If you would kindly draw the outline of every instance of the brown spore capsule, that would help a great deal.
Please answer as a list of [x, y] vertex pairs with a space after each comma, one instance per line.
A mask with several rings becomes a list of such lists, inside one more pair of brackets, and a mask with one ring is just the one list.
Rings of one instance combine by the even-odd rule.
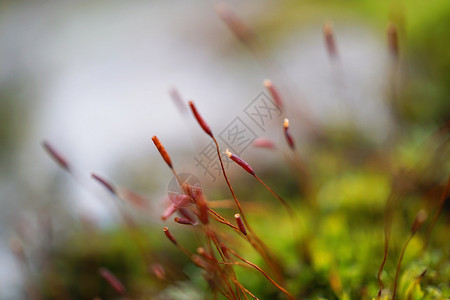
[[284, 134], [287, 142], [289, 146], [292, 150], [295, 149], [295, 144], [293, 139], [289, 131], [289, 120], [286, 118], [284, 121], [283, 127], [284, 129]]
[[173, 167], [171, 159], [164, 147], [160, 141], [157, 136], [153, 136], [152, 139], [152, 140], [160, 154], [168, 166], [172, 169]]
[[199, 113], [193, 102], [194, 101], [189, 101], [189, 105], [194, 116], [201, 127], [209, 136], [213, 137], [212, 131], [211, 131], [209, 126], [206, 123]]
[[252, 175], [255, 176], [255, 172], [253, 170], [250, 165], [243, 160], [237, 156], [233, 154], [227, 149], [226, 148], [226, 153], [228, 157], [240, 166], [246, 171]]
[[102, 185], [110, 192], [115, 195], [116, 195], [116, 190], [114, 186], [106, 180], [98, 175], [92, 172], [91, 177]]
[[164, 227], [163, 230], [166, 236], [174, 245], [178, 245], [178, 244], [175, 238], [171, 233], [168, 228], [169, 227]]
[[236, 222], [240, 231], [245, 235], [247, 235], [247, 232], [244, 224], [240, 215], [241, 214], [235, 214], [234, 216], [236, 220]]
[[52, 158], [56, 161], [59, 166], [67, 171], [70, 171], [70, 168], [68, 163], [67, 160], [46, 141], [43, 141], [42, 144], [43, 147]]

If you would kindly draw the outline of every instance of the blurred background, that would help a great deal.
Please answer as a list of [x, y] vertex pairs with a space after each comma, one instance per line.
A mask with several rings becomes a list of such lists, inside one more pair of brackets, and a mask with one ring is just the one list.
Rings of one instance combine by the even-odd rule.
[[[70, 236], [91, 226], [106, 231], [117, 226], [119, 214], [107, 191], [89, 178], [93, 171], [116, 183], [132, 188], [149, 200], [149, 212], [137, 212], [136, 218], [148, 226], [163, 227], [159, 217], [164, 209], [161, 204], [172, 176], [155, 150], [150, 138], [157, 134], [170, 153], [178, 171], [192, 173], [219, 198], [228, 197], [222, 180], [214, 180], [197, 167], [195, 159], [211, 141], [201, 131], [191, 116], [174, 102], [169, 92], [175, 87], [184, 101], [192, 99], [215, 133], [222, 132], [238, 116], [257, 136], [283, 143], [281, 127], [283, 116], [273, 121], [273, 127], [259, 128], [245, 113], [245, 109], [263, 92], [268, 94], [262, 82], [269, 77], [278, 88], [285, 104], [284, 114], [290, 117], [292, 131], [302, 149], [308, 149], [313, 127], [355, 129], [372, 147], [389, 148], [398, 133], [405, 133], [416, 146], [449, 118], [450, 61], [449, 42], [450, 2], [446, 0], [414, 1], [296, 1], [280, 0], [218, 2], [214, 1], [14, 1], [2, 0], [0, 4], [0, 266], [0, 299], [26, 299], [24, 283], [29, 273], [36, 273], [55, 252], [59, 253]], [[249, 148], [239, 154], [264, 173], [282, 162], [281, 156]], [[74, 169], [75, 179], [59, 168], [41, 147], [45, 139], [66, 158]], [[332, 25], [338, 58], [329, 57], [322, 27], [325, 22]], [[31, 272], [25, 271], [9, 249], [20, 242], [31, 261]], [[398, 57], [392, 53], [387, 35], [388, 24], [394, 24], [398, 34]], [[247, 177], [234, 169], [236, 181]], [[279, 188], [291, 195], [292, 187]]]

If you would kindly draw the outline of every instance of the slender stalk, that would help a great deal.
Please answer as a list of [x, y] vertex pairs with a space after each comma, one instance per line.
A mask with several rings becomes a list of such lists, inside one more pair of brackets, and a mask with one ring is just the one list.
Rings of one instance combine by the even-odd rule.
[[[194, 116], [198, 123], [205, 133], [211, 137], [214, 142], [221, 167], [222, 172], [235, 202], [242, 217], [244, 223], [251, 234], [252, 238], [249, 235], [248, 239], [255, 250], [259, 253], [269, 266], [270, 266], [277, 276], [278, 280], [282, 281], [285, 279], [282, 275], [281, 266], [268, 256], [270, 252], [268, 248], [256, 234], [253, 230], [249, 224], [247, 220], [240, 204], [236, 196], [226, 173], [220, 153], [220, 149], [218, 144], [210, 128], [206, 123], [199, 113], [192, 101], [189, 101], [189, 105]], [[253, 242], [253, 238], [255, 239], [257, 243]], [[269, 256], [274, 257], [274, 255], [272, 254]]]
[[257, 270], [262, 274], [276, 287], [286, 295], [289, 299], [294, 300], [295, 300], [295, 297], [289, 292], [287, 290], [277, 283], [258, 266], [255, 264], [243, 258], [239, 255], [233, 250], [232, 249], [228, 249], [232, 254], [245, 263], [249, 265]]
[[178, 248], [188, 257], [192, 257], [192, 253], [188, 250], [179, 244], [177, 240], [175, 238], [171, 233], [167, 227], [164, 227], [163, 229], [164, 233], [169, 241], [170, 241]]
[[379, 286], [379, 295], [377, 298], [378, 300], [384, 286], [383, 282], [381, 278], [381, 274], [384, 268], [387, 259], [390, 240], [390, 236], [393, 216], [394, 207], [399, 197], [392, 190], [386, 201], [385, 213], [384, 224], [384, 254], [383, 259], [378, 271], [377, 275], [377, 279]]
[[100, 268], [99, 271], [100, 274], [109, 284], [119, 295], [126, 297], [126, 290], [124, 286], [120, 280], [111, 272], [108, 269], [104, 268]]
[[[240, 288], [246, 299], [245, 292], [242, 286], [238, 281], [232, 267], [226, 266], [226, 267], [224, 271], [225, 275], [229, 275], [229, 276], [236, 286], [236, 295], [237, 293], [239, 300], [240, 298], [241, 300], [240, 295], [238, 288]], [[222, 261], [226, 261], [227, 259], [227, 254], [226, 256], [224, 252], [225, 250], [221, 246], [219, 242], [214, 234], [213, 234], [208, 237], [212, 240], [217, 251], [221, 257]], [[219, 263], [221, 262], [217, 261], [218, 266], [220, 269]]]
[[219, 145], [218, 145], [217, 141], [213, 135], [212, 138], [215, 144], [217, 153], [223, 174], [226, 182], [231, 193], [240, 213], [245, 224], [249, 229], [251, 231], [250, 227], [246, 219], [245, 215], [243, 211], [240, 203], [237, 198], [229, 180], [224, 168], [223, 161], [221, 157]]
[[236, 282], [235, 282], [241, 289], [242, 290], [243, 290], [245, 298], [248, 299], [245, 294], [247, 293], [248, 294], [253, 298], [257, 300], [259, 300], [259, 298], [258, 298], [247, 289], [240, 283], [236, 280]]
[[397, 287], [398, 278], [400, 270], [403, 257], [406, 249], [408, 245], [414, 234], [415, 233], [412, 233], [404, 245], [401, 251], [401, 254], [397, 265], [395, 278], [393, 291], [392, 298], [392, 299], [396, 299], [395, 298]]
[[395, 296], [397, 287], [397, 283], [400, 269], [403, 257], [406, 249], [410, 241], [414, 235], [420, 228], [426, 220], [428, 216], [425, 210], [420, 210], [417, 214], [411, 227], [411, 233], [408, 239], [404, 245], [402, 249], [400, 257], [397, 266], [394, 284], [392, 299], [393, 300], [395, 299]]
[[424, 244], [423, 251], [427, 248], [431, 234], [432, 231], [440, 215], [441, 214], [450, 191], [450, 176], [449, 176], [445, 187], [441, 196], [440, 201], [438, 205], [438, 209], [437, 209], [429, 226], [427, 230], [425, 243]]
[[292, 221], [298, 221], [298, 218], [295, 212], [289, 204], [280, 196], [275, 192], [266, 184], [256, 175], [254, 175], [254, 177], [277, 199], [278, 199], [281, 203], [286, 209]]
[[[219, 246], [214, 242], [215, 238], [215, 234], [208, 226], [204, 226], [205, 232], [206, 237], [207, 235], [207, 243], [209, 251], [210, 258], [209, 259], [210, 261], [219, 272], [220, 273], [220, 277], [226, 285], [231, 294], [234, 300], [235, 298], [236, 300], [236, 296], [230, 284], [226, 275], [220, 266], [218, 261], [215, 257], [212, 249], [211, 242], [212, 240], [216, 248]], [[220, 247], [217, 249], [222, 258], [223, 259], [221, 251], [219, 251]]]
[[240, 232], [239, 228], [238, 227], [234, 225], [229, 222], [219, 214], [213, 210], [209, 208], [209, 210], [213, 216], [213, 218], [217, 221], [230, 227], [236, 231], [236, 232]]
[[[220, 277], [222, 280], [226, 285], [234, 300], [235, 298], [236, 300], [236, 295], [233, 289], [228, 280], [226, 272], [220, 268], [219, 261], [218, 261], [214, 258], [213, 262], [219, 271], [221, 276]], [[212, 251], [210, 243], [210, 239], [208, 239], [208, 245], [210, 249], [211, 254], [212, 252]], [[238, 297], [240, 300], [240, 296], [238, 292]]]
[[[226, 173], [220, 153], [220, 149], [216, 139], [212, 136], [211, 136], [216, 146], [217, 153], [220, 163], [223, 174], [230, 191], [237, 206], [243, 221], [246, 227], [251, 235], [247, 236], [249, 241], [255, 250], [261, 255], [264, 260], [271, 268], [275, 273], [279, 281], [284, 281], [284, 278], [282, 274], [282, 269], [280, 265], [274, 261], [274, 259], [270, 258], [275, 256], [272, 254], [269, 255], [270, 251], [267, 246], [258, 236], [254, 231], [250, 225], [247, 220], [240, 204], [236, 196]], [[257, 244], [252, 240], [254, 239], [256, 240]]]

